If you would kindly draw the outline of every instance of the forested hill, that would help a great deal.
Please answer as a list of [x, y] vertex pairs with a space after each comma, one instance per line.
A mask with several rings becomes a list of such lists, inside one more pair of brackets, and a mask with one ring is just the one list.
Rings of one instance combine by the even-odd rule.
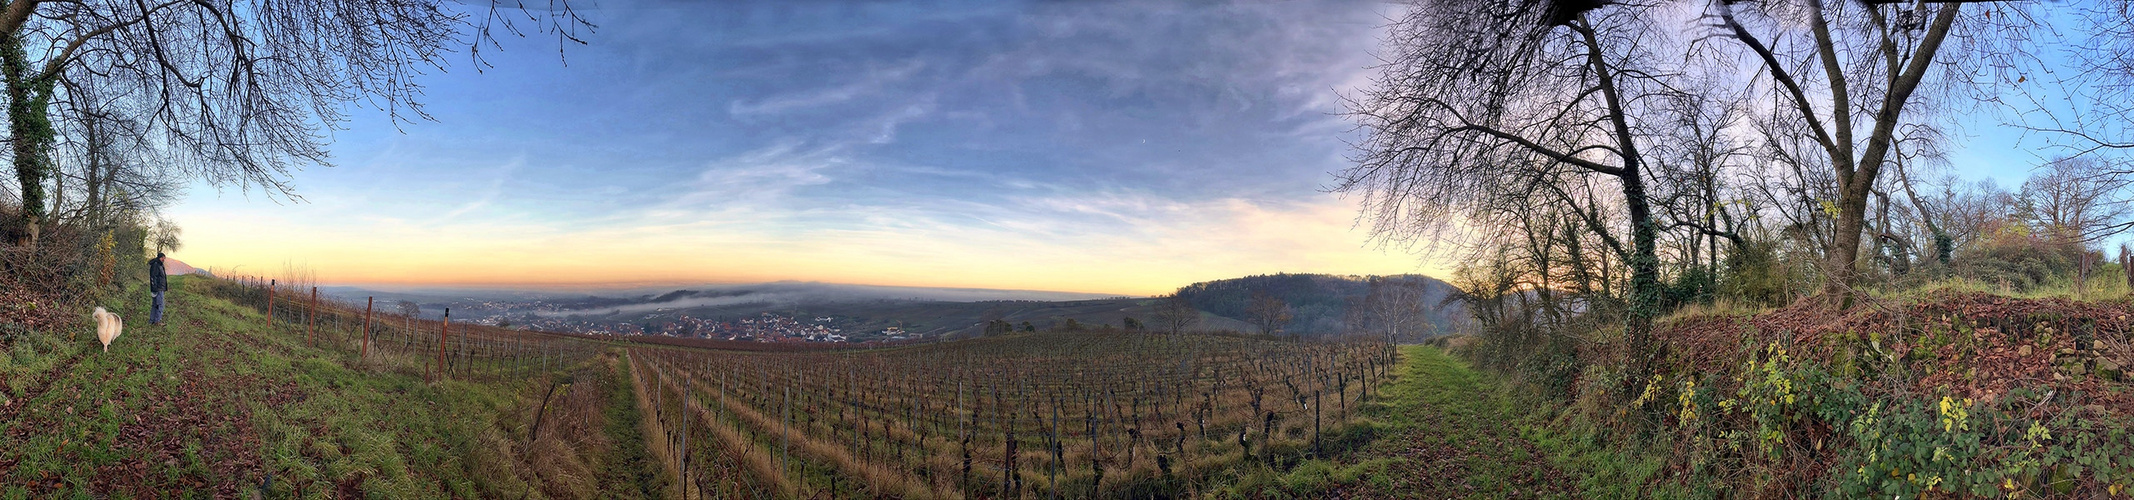
[[1286, 330], [1293, 333], [1312, 335], [1336, 334], [1346, 330], [1351, 308], [1362, 304], [1369, 293], [1372, 279], [1383, 280], [1384, 285], [1413, 287], [1419, 290], [1412, 306], [1420, 308], [1430, 324], [1448, 328], [1462, 317], [1458, 303], [1447, 303], [1446, 297], [1459, 293], [1455, 287], [1440, 280], [1423, 275], [1357, 276], [1282, 273], [1202, 282], [1182, 287], [1177, 292], [1196, 308], [1216, 315], [1249, 322], [1248, 310], [1255, 293], [1265, 293], [1283, 301], [1292, 309], [1292, 320]]

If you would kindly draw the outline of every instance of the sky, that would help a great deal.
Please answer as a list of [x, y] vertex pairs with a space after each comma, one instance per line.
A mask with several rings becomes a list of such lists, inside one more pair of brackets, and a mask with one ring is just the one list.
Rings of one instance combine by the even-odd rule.
[[1446, 262], [1373, 242], [1356, 223], [1357, 205], [1322, 189], [1345, 163], [1350, 124], [1338, 115], [1340, 93], [1366, 84], [1379, 34], [1399, 6], [1372, 2], [685, 2], [608, 0], [585, 12], [599, 26], [586, 45], [563, 47], [538, 33], [483, 53], [494, 66], [478, 72], [462, 52], [422, 80], [430, 120], [396, 124], [380, 112], [358, 109], [330, 138], [335, 166], [307, 168], [293, 175], [298, 201], [222, 186], [196, 185], [166, 215], [185, 229], [179, 260], [230, 274], [274, 274], [289, 266], [307, 267], [322, 283], [361, 285], [571, 285], [745, 283], [790, 280], [879, 285], [1039, 290], [1150, 295], [1199, 281], [1278, 272], [1446, 275]]
[[[1357, 223], [1356, 201], [1326, 192], [1357, 134], [1339, 113], [1341, 93], [1367, 86], [1382, 29], [1400, 14], [1399, 4], [1355, 1], [709, 2], [610, 0], [584, 12], [600, 27], [583, 44], [560, 47], [553, 37], [503, 38], [480, 72], [464, 53], [448, 57], [448, 69], [422, 77], [430, 120], [400, 123], [363, 108], [329, 138], [336, 165], [303, 169], [291, 178], [301, 201], [197, 183], [166, 216], [183, 226], [185, 246], [175, 257], [218, 272], [260, 275], [302, 266], [326, 284], [538, 287], [627, 286], [789, 281], [1153, 295], [1193, 282], [1279, 272], [1450, 275], [1448, 259], [1373, 241]], [[1951, 172], [2015, 189], [2053, 150], [2046, 139], [2008, 127], [2019, 116], [1962, 108], [1947, 130]]]

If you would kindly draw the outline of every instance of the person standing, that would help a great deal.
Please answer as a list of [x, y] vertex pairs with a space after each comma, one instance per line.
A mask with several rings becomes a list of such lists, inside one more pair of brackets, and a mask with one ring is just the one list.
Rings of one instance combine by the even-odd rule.
[[165, 264], [164, 262], [165, 254], [159, 251], [155, 257], [149, 261], [149, 276], [150, 280], [149, 287], [153, 297], [150, 318], [151, 324], [159, 326], [162, 324], [162, 317], [165, 300], [164, 295], [168, 288]]

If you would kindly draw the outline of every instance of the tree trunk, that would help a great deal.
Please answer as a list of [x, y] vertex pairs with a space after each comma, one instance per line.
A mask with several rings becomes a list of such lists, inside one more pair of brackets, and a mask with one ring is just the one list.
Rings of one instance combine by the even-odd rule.
[[[1874, 126], [1863, 151], [1856, 163], [1839, 162], [1839, 215], [1827, 257], [1830, 276], [1824, 290], [1840, 308], [1850, 308], [1856, 298], [1853, 289], [1857, 276], [1857, 263], [1864, 226], [1866, 205], [1876, 178], [1894, 143], [1894, 133], [1904, 106], [1918, 87], [1955, 20], [1961, 4], [1949, 3], [1941, 6], [1933, 23], [1904, 68], [1886, 68], [1897, 75], [1891, 81], [1884, 99], [1874, 116]], [[1850, 122], [1845, 119], [1849, 109], [1840, 103], [1832, 114], [1838, 123], [1841, 142], [1833, 160], [1850, 160], [1851, 145]], [[1834, 49], [1825, 34], [1818, 41], [1825, 53], [1825, 67], [1835, 75], [1837, 61], [1829, 53]], [[1834, 79], [1835, 95], [1842, 96], [1847, 92], [1841, 80]], [[1819, 29], [1825, 29], [1818, 4], [1815, 17]]]
[[86, 201], [85, 212], [92, 225], [100, 226], [103, 222], [103, 212], [102, 208], [103, 196], [102, 184], [103, 180], [101, 176], [103, 167], [100, 161], [101, 156], [97, 151], [101, 144], [97, 141], [95, 128], [91, 121], [89, 137], [91, 151], [88, 158], [88, 165], [85, 169], [85, 194]]
[[1854, 295], [1852, 286], [1856, 282], [1857, 262], [1864, 231], [1864, 220], [1867, 197], [1864, 193], [1856, 195], [1851, 187], [1858, 184], [1840, 181], [1845, 185], [1840, 194], [1839, 213], [1826, 256], [1827, 277], [1824, 289], [1825, 296], [1832, 304], [1841, 309], [1849, 309], [1853, 304]]
[[48, 103], [56, 80], [40, 76], [28, 59], [19, 37], [12, 33], [0, 34], [0, 78], [4, 78], [8, 100], [8, 115], [13, 161], [22, 202], [18, 232], [11, 237], [19, 245], [35, 245], [38, 228], [46, 214], [45, 183], [51, 167], [50, 151], [54, 133], [47, 113]]
[[1626, 261], [1632, 272], [1625, 329], [1630, 375], [1627, 383], [1640, 385], [1650, 376], [1651, 361], [1659, 355], [1653, 337], [1653, 324], [1662, 304], [1657, 245], [1658, 230], [1649, 205], [1642, 177], [1641, 157], [1626, 119], [1622, 100], [1614, 82], [1614, 75], [1601, 52], [1601, 46], [1589, 24], [1582, 20], [1580, 30], [1589, 48], [1588, 58], [1608, 108], [1622, 164], [1617, 176], [1621, 185], [1632, 230], [1632, 250]]

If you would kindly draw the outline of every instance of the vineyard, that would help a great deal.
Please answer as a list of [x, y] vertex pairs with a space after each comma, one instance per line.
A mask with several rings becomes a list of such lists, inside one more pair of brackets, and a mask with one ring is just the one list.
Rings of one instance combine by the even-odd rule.
[[[277, 461], [228, 473], [265, 491], [433, 491], [519, 495], [538, 488], [546, 496], [582, 496], [584, 485], [617, 483], [686, 498], [1041, 498], [1194, 497], [1237, 486], [1243, 474], [1287, 470], [1310, 459], [1338, 456], [1368, 442], [1376, 428], [1360, 415], [1395, 370], [1396, 352], [1384, 340], [1301, 341], [1248, 336], [1174, 335], [1094, 331], [1029, 333], [942, 343], [807, 349], [779, 346], [733, 349], [505, 329], [388, 313], [371, 304], [338, 302], [273, 280], [238, 278], [189, 280], [182, 289], [203, 297], [185, 306], [187, 331], [220, 331], [226, 340], [198, 337], [239, 357], [251, 348], [272, 359], [309, 359], [286, 367], [311, 396], [275, 396], [290, 389], [229, 378], [213, 378], [253, 399], [311, 401], [298, 410], [269, 403], [233, 417], [272, 430], [235, 432], [297, 451], [293, 462]], [[415, 380], [418, 397], [452, 401], [455, 416], [394, 431], [395, 453], [463, 457], [452, 476], [500, 466], [499, 476], [432, 484], [412, 471], [371, 476], [390, 456], [349, 458], [315, 448], [316, 436], [359, 436], [367, 426], [352, 422], [388, 416], [344, 405], [389, 405], [403, 397], [393, 380]], [[625, 444], [584, 456], [629, 457], [566, 469], [600, 476], [570, 479], [538, 454], [563, 453], [594, 427]], [[434, 428], [455, 436], [449, 455], [430, 455], [421, 433]], [[87, 485], [90, 489], [153, 490], [157, 481]], [[166, 342], [196, 342], [190, 337], [146, 337], [128, 352]], [[184, 485], [236, 492], [228, 478]], [[34, 471], [74, 470], [61, 461], [36, 461]], [[53, 371], [54, 380], [96, 376], [91, 372]], [[31, 393], [25, 397], [48, 401], [65, 393]], [[24, 460], [71, 455], [47, 450]], [[34, 446], [66, 450], [66, 440]], [[199, 309], [210, 298], [223, 312]], [[245, 457], [245, 444], [223, 452]], [[24, 491], [59, 492], [64, 484]], [[359, 376], [365, 389], [345, 390]], [[263, 477], [288, 477], [280, 487]]]
[[630, 349], [631, 368], [658, 456], [682, 483], [685, 498], [801, 497], [1004, 498], [1191, 496], [1243, 465], [1258, 463], [1281, 467], [1357, 443], [1351, 425], [1360, 401], [1373, 396], [1395, 362], [1395, 350], [1383, 341], [1302, 342], [1226, 336], [1074, 332], [1029, 334], [869, 351], [776, 354], [644, 347]]
[[507, 329], [466, 323], [452, 324], [448, 315], [444, 320], [429, 320], [379, 311], [374, 304], [348, 304], [320, 297], [315, 286], [307, 291], [278, 284], [273, 280], [245, 277], [210, 280], [207, 293], [262, 312], [271, 324], [303, 333], [308, 346], [348, 354], [359, 364], [374, 368], [418, 373], [433, 380], [439, 377], [517, 377], [573, 365], [599, 352], [600, 345], [575, 336]]

